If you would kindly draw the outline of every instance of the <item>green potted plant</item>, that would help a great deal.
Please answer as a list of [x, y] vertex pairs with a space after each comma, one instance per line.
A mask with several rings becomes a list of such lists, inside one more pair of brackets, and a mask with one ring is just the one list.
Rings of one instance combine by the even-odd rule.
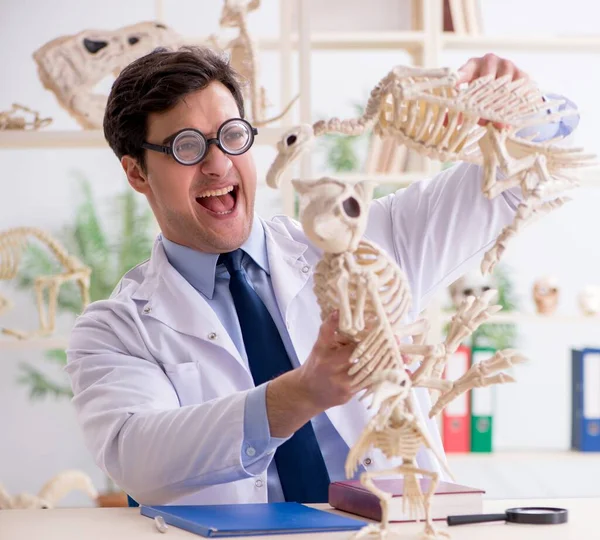
[[[62, 233], [56, 235], [66, 248], [91, 268], [90, 297], [91, 302], [109, 297], [124, 273], [150, 256], [156, 229], [154, 218], [150, 210], [133, 190], [127, 189], [110, 201], [112, 212], [110, 229], [100, 218], [98, 204], [89, 181], [80, 176], [78, 183], [81, 200], [76, 207], [73, 221], [63, 229]], [[60, 368], [61, 372], [52, 377], [29, 362], [21, 362], [18, 383], [28, 388], [30, 399], [34, 400], [72, 398], [72, 392], [62, 368], [66, 365], [66, 352], [62, 349], [46, 351], [46, 360]], [[31, 290], [35, 276], [59, 270], [58, 264], [47, 250], [33, 243], [28, 246], [17, 282], [19, 288]], [[80, 293], [72, 282], [61, 287], [58, 299], [57, 312], [78, 315], [82, 309]], [[125, 495], [117, 489], [107, 477], [108, 490], [99, 497], [98, 504], [102, 506], [127, 506]]]

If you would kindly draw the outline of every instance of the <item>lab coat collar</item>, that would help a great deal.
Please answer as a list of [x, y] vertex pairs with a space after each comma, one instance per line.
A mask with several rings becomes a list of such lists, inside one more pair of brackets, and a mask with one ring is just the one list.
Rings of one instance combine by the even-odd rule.
[[[155, 241], [144, 279], [132, 298], [143, 303], [141, 307], [142, 316], [151, 317], [179, 332], [205, 340], [210, 340], [214, 345], [222, 347], [247, 370], [246, 366], [235, 345], [209, 304], [179, 272], [170, 264], [165, 252], [160, 234]], [[309, 268], [302, 256], [306, 249], [306, 245], [293, 239], [282, 224], [262, 221], [265, 234], [268, 261], [274, 293], [285, 322], [289, 324], [287, 315], [290, 304], [306, 284], [310, 276]]]

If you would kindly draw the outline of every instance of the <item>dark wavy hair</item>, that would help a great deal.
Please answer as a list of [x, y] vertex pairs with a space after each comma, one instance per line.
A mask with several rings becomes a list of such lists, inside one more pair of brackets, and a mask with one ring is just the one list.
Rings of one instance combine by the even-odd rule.
[[145, 150], [141, 148], [147, 137], [147, 118], [150, 113], [167, 111], [173, 107], [187, 94], [203, 89], [215, 80], [226, 86], [232, 94], [239, 109], [240, 117], [244, 119], [244, 106], [240, 78], [225, 56], [209, 48], [188, 46], [173, 51], [161, 48], [135, 60], [122, 70], [113, 84], [108, 99], [103, 121], [104, 135], [110, 147], [119, 159], [126, 154], [136, 159], [145, 171]]

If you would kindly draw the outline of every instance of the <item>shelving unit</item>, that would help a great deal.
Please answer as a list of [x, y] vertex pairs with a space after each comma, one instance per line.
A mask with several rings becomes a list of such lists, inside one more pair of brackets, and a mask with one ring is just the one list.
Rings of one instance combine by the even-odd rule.
[[[460, 49], [524, 49], [548, 52], [559, 51], [563, 52], [600, 51], [600, 35], [580, 36], [508, 36], [466, 35], [442, 32], [443, 0], [421, 0], [422, 30], [377, 32], [373, 31], [345, 32], [310, 32], [308, 6], [301, 0], [280, 0], [280, 37], [258, 39], [259, 49], [265, 51], [279, 51], [281, 59], [281, 103], [287, 103], [297, 91], [293, 88], [292, 53], [298, 53], [300, 97], [298, 105], [300, 122], [312, 122], [311, 69], [311, 52], [327, 50], [378, 50], [401, 49], [411, 54], [415, 65], [426, 67], [439, 67], [443, 50]], [[60, 130], [44, 129], [37, 131], [0, 131], [0, 150], [49, 149], [108, 148], [102, 130]], [[430, 177], [441, 169], [441, 164], [426, 160], [424, 170], [399, 174], [368, 175], [362, 174], [338, 174], [339, 179], [348, 180], [369, 179], [380, 185], [407, 186], [414, 182]], [[600, 319], [574, 315], [559, 315], [544, 317], [532, 314], [497, 313], [489, 324], [534, 322], [539, 324], [554, 323], [598, 322]], [[63, 346], [68, 338], [59, 336], [46, 339], [23, 341], [0, 339], [0, 350], [13, 350], [26, 348], [47, 349]], [[292, 124], [292, 112], [289, 112], [278, 127], [261, 127], [255, 144], [274, 146]], [[294, 211], [294, 193], [289, 183], [284, 181], [281, 188], [283, 211], [291, 216]], [[584, 170], [580, 174], [582, 185], [600, 187], [600, 168]], [[432, 306], [431, 313], [434, 323], [433, 336], [451, 316], [442, 312], [439, 306]], [[301, 163], [301, 178], [314, 177], [310, 156], [305, 156]], [[164, 0], [155, 0], [155, 14], [158, 21], [164, 18]], [[206, 43], [207, 37], [189, 37], [188, 43]], [[299, 27], [293, 28], [292, 17], [295, 8]]]
[[[109, 148], [102, 130], [54, 130], [48, 129], [36, 131], [0, 131], [0, 149], [26, 149], [49, 148], [67, 148], [71, 149], [82, 148]], [[254, 144], [271, 146], [277, 144], [286, 128], [269, 127], [260, 127]]]
[[45, 338], [35, 338], [27, 340], [11, 339], [3, 337], [0, 337], [0, 350], [5, 351], [34, 350], [43, 351], [55, 349], [65, 349], [68, 345], [68, 336], [58, 334]]

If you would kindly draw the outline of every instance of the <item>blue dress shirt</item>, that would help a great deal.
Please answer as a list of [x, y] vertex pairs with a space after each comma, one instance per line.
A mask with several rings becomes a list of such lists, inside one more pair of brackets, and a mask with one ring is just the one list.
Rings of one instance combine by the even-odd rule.
[[[199, 252], [170, 241], [163, 236], [162, 240], [168, 260], [175, 269], [203, 296], [214, 311], [230, 336], [247, 366], [248, 362], [241, 331], [234, 305], [229, 289], [229, 275], [224, 265], [217, 265], [218, 254]], [[274, 450], [287, 439], [271, 437], [266, 408], [266, 383], [253, 389], [248, 393], [245, 404], [244, 433], [241, 461], [247, 472], [258, 475], [264, 468], [265, 461], [269, 461], [267, 472], [269, 502], [285, 501], [273, 458]], [[244, 253], [242, 264], [252, 285], [268, 309], [279, 331], [293, 366], [298, 368], [299, 362], [277, 305], [271, 283], [264, 228], [261, 221], [255, 216], [250, 236], [242, 246]], [[311, 421], [332, 482], [346, 479], [344, 467], [349, 448], [330, 422], [326, 414], [322, 413]], [[526, 136], [537, 132], [536, 142], [569, 135], [578, 124], [580, 116], [576, 113], [570, 116], [564, 116], [558, 121], [520, 130], [519, 135]], [[558, 110], [575, 109], [574, 103], [567, 100]], [[566, 99], [561, 96], [546, 94], [547, 99]], [[357, 477], [365, 470], [361, 465], [353, 478]]]
[[[202, 253], [170, 241], [163, 236], [162, 239], [168, 261], [206, 300], [214, 311], [232, 339], [243, 360], [248, 364], [241, 331], [229, 289], [229, 275], [224, 265], [217, 265], [218, 254]], [[244, 437], [241, 460], [248, 473], [257, 474], [262, 471], [266, 460], [270, 461], [267, 471], [269, 502], [285, 501], [273, 458], [274, 450], [287, 439], [271, 437], [266, 408], [266, 383], [251, 390], [246, 398], [244, 424]], [[265, 304], [279, 331], [294, 368], [300, 365], [287, 330], [278, 308], [271, 283], [264, 228], [259, 218], [255, 217], [249, 238], [241, 247], [244, 252], [242, 263], [253, 287]], [[326, 414], [322, 413], [311, 421], [332, 482], [345, 479], [344, 464], [349, 450], [348, 446], [334, 428]], [[365, 469], [361, 468], [356, 472], [356, 478]]]

